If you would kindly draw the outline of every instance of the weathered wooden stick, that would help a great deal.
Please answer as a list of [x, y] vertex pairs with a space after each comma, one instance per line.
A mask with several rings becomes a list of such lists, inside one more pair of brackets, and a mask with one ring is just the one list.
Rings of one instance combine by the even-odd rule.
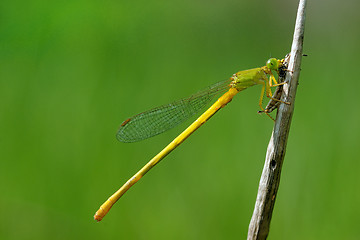
[[288, 71], [285, 81], [288, 83], [283, 86], [283, 92], [281, 100], [286, 102], [290, 102], [290, 105], [284, 104], [280, 104], [278, 111], [274, 128], [267, 150], [265, 163], [259, 185], [257, 197], [253, 214], [249, 227], [247, 239], [250, 240], [266, 239], [269, 233], [271, 219], [280, 180], [281, 170], [285, 154], [288, 136], [292, 117], [294, 109], [294, 104], [300, 71], [304, 34], [305, 16], [306, 0], [300, 0], [297, 15], [293, 40], [288, 67]]

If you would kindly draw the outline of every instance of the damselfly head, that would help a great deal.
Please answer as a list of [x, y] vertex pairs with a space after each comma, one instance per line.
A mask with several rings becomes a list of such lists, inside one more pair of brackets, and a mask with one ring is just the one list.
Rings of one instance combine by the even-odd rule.
[[279, 68], [281, 64], [280, 61], [275, 58], [271, 58], [267, 61], [266, 66], [266, 67], [270, 69], [271, 70], [275, 70], [276, 72]]

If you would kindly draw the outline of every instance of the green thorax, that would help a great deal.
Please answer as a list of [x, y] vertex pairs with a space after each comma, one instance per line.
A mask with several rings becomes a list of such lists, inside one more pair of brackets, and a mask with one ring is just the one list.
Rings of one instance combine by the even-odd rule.
[[251, 69], [238, 72], [232, 76], [233, 84], [233, 86], [237, 88], [240, 92], [241, 91], [247, 88], [258, 84], [262, 84], [263, 82], [267, 80], [265, 69], [261, 68], [253, 68], [255, 69]]
[[283, 67], [283, 63], [284, 59], [280, 60], [279, 60], [275, 58], [271, 58], [266, 62], [266, 66], [260, 68], [256, 68], [242, 71], [238, 72], [231, 77], [232, 81], [231, 85], [234, 87], [239, 91], [241, 91], [249, 87], [259, 84], [264, 84], [268, 79], [267, 75], [269, 75], [273, 77], [272, 70], [278, 72], [279, 72], [279, 68]]

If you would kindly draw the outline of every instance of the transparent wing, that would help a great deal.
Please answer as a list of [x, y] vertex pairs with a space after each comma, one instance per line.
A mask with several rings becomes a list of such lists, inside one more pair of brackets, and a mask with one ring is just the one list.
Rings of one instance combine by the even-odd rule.
[[230, 88], [231, 80], [230, 79], [216, 83], [186, 98], [175, 101], [169, 104], [160, 106], [134, 116], [124, 121], [121, 125], [117, 133], [117, 139], [122, 142], [134, 142], [146, 139], [164, 132], [176, 126], [195, 114], [205, 106], [208, 102], [212, 100], [215, 95], [224, 92]]

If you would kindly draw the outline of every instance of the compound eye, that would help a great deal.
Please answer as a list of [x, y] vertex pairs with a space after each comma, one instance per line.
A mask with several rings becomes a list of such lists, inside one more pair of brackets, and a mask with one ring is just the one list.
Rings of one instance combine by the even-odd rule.
[[274, 58], [271, 58], [267, 61], [266, 65], [269, 69], [274, 70], [278, 70], [279, 66], [278, 60]]

